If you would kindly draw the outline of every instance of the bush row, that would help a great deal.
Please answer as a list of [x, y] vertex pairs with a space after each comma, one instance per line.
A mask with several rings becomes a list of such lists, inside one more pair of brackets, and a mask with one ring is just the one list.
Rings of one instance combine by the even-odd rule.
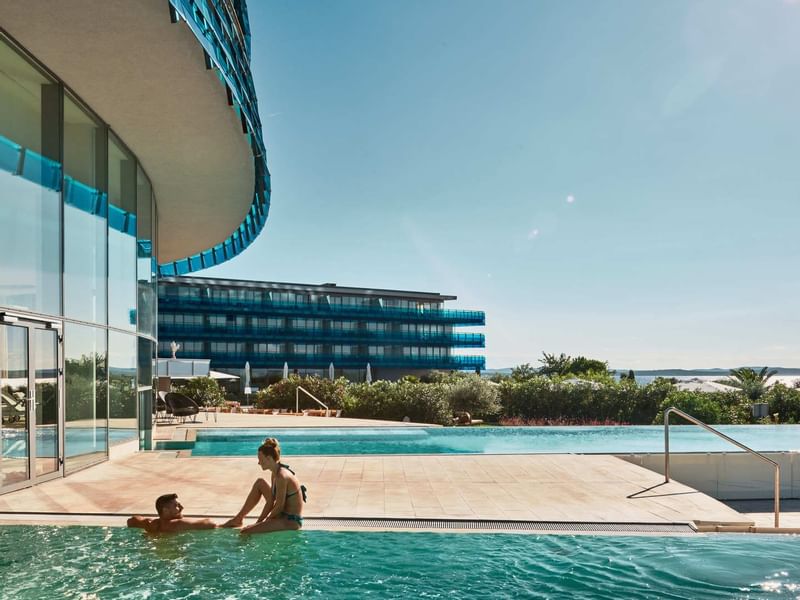
[[[352, 384], [342, 377], [333, 381], [311, 376], [301, 377], [293, 375], [258, 392], [255, 399], [258, 407], [294, 409], [296, 389], [300, 385], [333, 409], [342, 409], [344, 416], [401, 421], [406, 417], [415, 422], [451, 424], [455, 413], [469, 412], [472, 417], [492, 422], [519, 423], [533, 422], [657, 424], [663, 422], [663, 412], [669, 407], [674, 406], [710, 424], [752, 423], [749, 399], [741, 392], [706, 392], [678, 390], [669, 380], [659, 378], [647, 385], [641, 386], [628, 379], [618, 381], [600, 375], [594, 380], [570, 380], [557, 377], [535, 376], [522, 380], [506, 379], [498, 385], [470, 374], [439, 374], [423, 381], [411, 376], [396, 382], [380, 381], [370, 384]], [[760, 400], [769, 404], [769, 412], [779, 423], [800, 423], [800, 390], [776, 383]], [[319, 408], [312, 399], [300, 393], [300, 409]]]

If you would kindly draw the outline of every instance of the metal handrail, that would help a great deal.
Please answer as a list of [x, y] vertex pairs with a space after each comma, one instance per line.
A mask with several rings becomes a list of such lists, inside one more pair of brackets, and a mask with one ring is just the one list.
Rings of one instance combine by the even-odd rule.
[[669, 442], [669, 415], [673, 413], [713, 433], [727, 441], [769, 463], [775, 467], [774, 490], [774, 524], [775, 528], [779, 528], [780, 504], [780, 465], [775, 461], [735, 440], [675, 407], [671, 407], [664, 413], [665, 439], [665, 466], [664, 471], [666, 484], [670, 481]]
[[323, 403], [307, 390], [301, 386], [297, 386], [296, 391], [296, 413], [299, 413], [299, 392], [302, 391], [314, 400], [324, 408], [326, 412], [326, 417], [329, 417], [330, 410], [328, 406]]

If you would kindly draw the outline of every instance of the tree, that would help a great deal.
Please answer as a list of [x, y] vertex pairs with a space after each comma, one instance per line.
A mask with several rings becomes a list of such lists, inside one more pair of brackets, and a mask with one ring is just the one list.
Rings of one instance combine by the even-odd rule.
[[594, 373], [606, 373], [608, 370], [608, 366], [607, 362], [588, 358], [581, 356], [579, 356], [572, 359], [568, 367], [567, 374], [580, 375], [591, 372]]
[[743, 391], [744, 394], [752, 401], [756, 401], [762, 397], [766, 391], [768, 380], [777, 374], [777, 369], [770, 370], [766, 366], [758, 372], [748, 367], [743, 367], [736, 369], [731, 369], [728, 379], [723, 380], [722, 383]]
[[539, 371], [540, 374], [551, 376], [552, 375], [563, 375], [569, 373], [572, 362], [571, 358], [563, 353], [557, 357], [553, 354], [549, 354], [543, 352], [543, 358], [538, 361], [543, 364]]
[[539, 369], [539, 373], [548, 376], [559, 376], [574, 375], [578, 376], [590, 373], [600, 373], [604, 374], [608, 373], [608, 366], [607, 362], [580, 356], [573, 358], [563, 353], [557, 356], [543, 352], [543, 358], [538, 361], [544, 365]]
[[532, 378], [536, 376], [537, 370], [528, 363], [525, 363], [511, 369], [511, 379], [515, 381], [524, 381]]
[[209, 377], [196, 377], [177, 387], [177, 391], [192, 399], [200, 406], [223, 406], [225, 402], [225, 395], [216, 380]]

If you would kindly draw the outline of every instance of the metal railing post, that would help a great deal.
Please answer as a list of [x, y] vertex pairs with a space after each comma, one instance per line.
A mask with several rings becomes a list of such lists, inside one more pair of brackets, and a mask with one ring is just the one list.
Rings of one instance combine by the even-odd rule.
[[750, 453], [767, 462], [774, 466], [775, 470], [774, 483], [774, 527], [778, 529], [780, 520], [780, 465], [775, 461], [739, 442], [675, 407], [671, 407], [664, 413], [665, 433], [665, 483], [670, 482], [669, 469], [669, 414], [674, 413], [690, 422], [699, 426], [720, 437], [745, 451]]

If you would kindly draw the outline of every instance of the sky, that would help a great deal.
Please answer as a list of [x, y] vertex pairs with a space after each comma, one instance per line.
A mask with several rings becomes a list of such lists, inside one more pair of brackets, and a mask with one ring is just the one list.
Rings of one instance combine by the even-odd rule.
[[486, 311], [484, 332], [488, 369], [537, 363], [543, 352], [591, 356], [618, 368], [726, 368], [744, 365], [800, 366], [797, 259], [800, 254], [800, 0], [646, 0], [402, 0], [249, 0], [252, 65], [272, 180], [272, 201], [266, 229], [240, 257], [199, 274], [205, 276], [440, 292], [459, 296], [447, 307]]

